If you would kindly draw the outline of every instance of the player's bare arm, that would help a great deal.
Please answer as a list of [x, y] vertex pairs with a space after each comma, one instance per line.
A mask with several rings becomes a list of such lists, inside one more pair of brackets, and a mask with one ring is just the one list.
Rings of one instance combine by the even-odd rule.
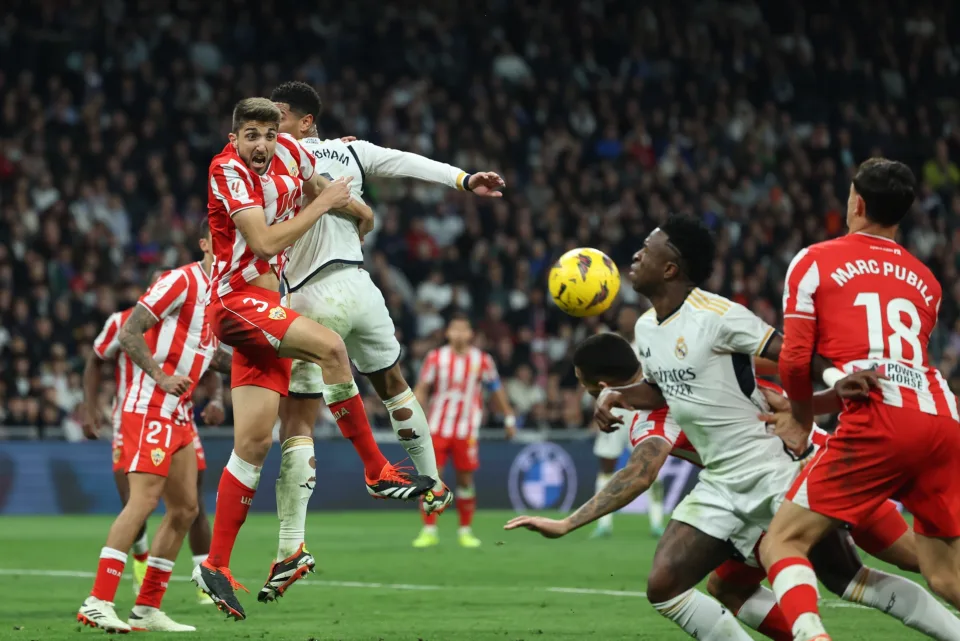
[[182, 395], [190, 388], [191, 381], [188, 377], [167, 375], [153, 359], [153, 355], [144, 338], [144, 333], [160, 321], [142, 304], [137, 304], [133, 309], [130, 316], [122, 326], [119, 333], [119, 341], [122, 348], [134, 363], [149, 376], [155, 380], [164, 391], [171, 394]]
[[503, 527], [508, 530], [523, 528], [538, 532], [548, 538], [559, 538], [604, 516], [624, 507], [646, 491], [656, 479], [671, 449], [670, 443], [660, 438], [647, 438], [636, 447], [624, 467], [612, 476], [604, 488], [571, 515], [561, 520], [548, 519], [543, 517], [520, 516], [513, 519]]
[[352, 177], [336, 179], [326, 188], [296, 216], [292, 219], [271, 225], [267, 225], [263, 207], [253, 207], [239, 211], [233, 217], [234, 223], [244, 238], [253, 253], [260, 259], [270, 260], [295, 243], [323, 215], [333, 209], [340, 209], [347, 206], [351, 199], [349, 189]]
[[232, 360], [232, 353], [220, 345], [217, 349], [211, 361], [209, 368], [219, 373], [228, 374], [231, 372]]
[[102, 361], [92, 349], [86, 360], [82, 379], [83, 395], [83, 420], [82, 427], [84, 436], [89, 439], [95, 439], [99, 438], [102, 421], [99, 405], [99, 397], [102, 378]]
[[631, 410], [637, 409], [648, 410], [654, 410], [667, 406], [666, 401], [658, 388], [644, 380], [634, 384], [621, 387], [609, 387], [604, 383], [600, 383], [603, 389], [597, 399], [594, 413], [594, 417], [601, 430], [611, 432], [619, 428], [623, 423], [623, 419], [611, 411], [616, 408]]
[[516, 423], [515, 414], [505, 390], [501, 387], [493, 392], [492, 398], [498, 410], [504, 418], [504, 431], [506, 439], [512, 439], [516, 434]]
[[201, 417], [206, 425], [218, 425], [222, 424], [226, 416], [223, 400], [223, 388], [222, 377], [219, 372], [214, 369], [211, 363], [211, 367], [204, 373], [199, 382], [199, 386], [203, 387], [208, 397], [208, 401], [201, 414]]

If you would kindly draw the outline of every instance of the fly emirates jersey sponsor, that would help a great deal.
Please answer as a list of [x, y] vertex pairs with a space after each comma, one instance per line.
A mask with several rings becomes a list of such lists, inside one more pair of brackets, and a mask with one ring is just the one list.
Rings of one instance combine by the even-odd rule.
[[[651, 438], [658, 438], [667, 442], [672, 448], [670, 454], [702, 468], [703, 464], [699, 454], [669, 412], [669, 406], [655, 410], [626, 410], [615, 408], [612, 413], [621, 417], [628, 430], [631, 449], [635, 449], [642, 443]], [[829, 438], [829, 433], [814, 425], [810, 437], [810, 447], [803, 460], [805, 461], [820, 448], [824, 446]], [[784, 396], [783, 389], [773, 383], [760, 379], [755, 379], [758, 387], [767, 389]]]
[[302, 203], [304, 181], [309, 181], [314, 175], [313, 156], [306, 152], [290, 135], [280, 134], [277, 139], [276, 152], [268, 172], [261, 176], [247, 168], [233, 146], [229, 144], [212, 161], [209, 170], [208, 193], [208, 214], [215, 257], [212, 294], [218, 297], [244, 288], [247, 283], [270, 271], [279, 274], [284, 266], [286, 250], [268, 260], [258, 258], [249, 247], [233, 221], [233, 216], [244, 210], [257, 207], [263, 208], [267, 225], [282, 222], [296, 215]]
[[798, 373], [789, 374], [790, 362], [807, 363], [814, 350], [847, 373], [874, 368], [886, 377], [873, 395], [886, 405], [916, 410], [931, 415], [958, 417], [956, 400], [939, 371], [929, 365], [927, 349], [942, 300], [941, 286], [928, 268], [893, 240], [860, 233], [856, 233], [805, 248], [795, 257], [787, 272], [784, 294], [784, 315], [785, 341], [781, 356], [784, 387], [795, 397], [810, 397], [810, 381]]
[[[342, 177], [352, 177], [351, 191], [354, 198], [362, 200], [366, 177], [413, 178], [445, 185], [451, 188], [463, 189], [462, 181], [468, 175], [458, 168], [410, 153], [382, 147], [361, 140], [345, 143], [338, 139], [327, 140], [311, 137], [298, 141], [312, 156], [317, 173], [331, 180]], [[298, 290], [326, 267], [333, 264], [363, 264], [363, 256], [356, 219], [344, 214], [332, 213], [326, 215], [300, 238], [290, 251], [284, 273], [288, 292]]]
[[793, 463], [781, 440], [769, 432], [757, 415], [768, 407], [755, 379], [753, 356], [761, 355], [775, 333], [772, 328], [742, 306], [717, 295], [694, 288], [678, 310], [659, 323], [653, 309], [643, 315], [636, 324], [635, 337], [646, 379], [659, 387], [670, 408], [670, 413], [701, 457], [705, 470], [702, 474], [735, 491], [751, 487], [764, 471]]

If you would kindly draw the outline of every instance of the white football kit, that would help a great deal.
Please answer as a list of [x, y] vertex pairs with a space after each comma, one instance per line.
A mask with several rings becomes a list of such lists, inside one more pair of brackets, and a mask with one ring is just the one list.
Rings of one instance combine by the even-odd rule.
[[[400, 359], [401, 349], [383, 296], [366, 271], [362, 269], [363, 256], [356, 218], [343, 214], [331, 213], [324, 216], [290, 248], [283, 276], [286, 294], [284, 305], [338, 333], [343, 338], [350, 358], [361, 373], [370, 374], [389, 369]], [[329, 179], [352, 176], [351, 191], [354, 198], [361, 199], [367, 176], [415, 178], [463, 190], [467, 173], [455, 167], [406, 152], [380, 147], [365, 141], [345, 143], [337, 139], [323, 141], [316, 137], [299, 140], [301, 144], [316, 159], [316, 171]], [[294, 359], [289, 390], [292, 396], [320, 397], [323, 390], [321, 368], [316, 364]]]
[[761, 533], [768, 525], [802, 466], [757, 416], [769, 408], [756, 382], [752, 357], [762, 355], [775, 330], [742, 306], [717, 295], [694, 289], [678, 310], [659, 323], [653, 310], [643, 315], [636, 324], [635, 335], [646, 379], [659, 387], [670, 408], [670, 413], [699, 455], [704, 467], [693, 491], [676, 507], [671, 518], [688, 524], [717, 539], [730, 541], [744, 558], [750, 558]]

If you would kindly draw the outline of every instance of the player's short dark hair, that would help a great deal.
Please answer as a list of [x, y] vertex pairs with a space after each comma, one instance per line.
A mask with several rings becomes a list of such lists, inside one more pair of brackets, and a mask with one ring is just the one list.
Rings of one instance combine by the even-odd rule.
[[457, 321], [461, 321], [466, 323], [472, 327], [472, 321], [469, 315], [465, 311], [457, 309], [450, 313], [447, 320], [447, 324], [448, 326]]
[[623, 382], [632, 379], [637, 373], [640, 367], [640, 362], [630, 342], [618, 334], [610, 333], [600, 333], [589, 337], [578, 344], [573, 354], [573, 363], [584, 379], [594, 382], [606, 381], [613, 382]]
[[260, 97], [242, 99], [236, 105], [233, 112], [232, 125], [232, 132], [238, 133], [243, 125], [248, 122], [256, 122], [275, 123], [278, 128], [282, 115], [279, 108], [269, 99]]
[[867, 219], [871, 221], [887, 227], [898, 225], [910, 210], [914, 201], [916, 180], [910, 168], [900, 162], [882, 158], [871, 158], [860, 165], [853, 179], [854, 188], [859, 196], [864, 200]]
[[323, 106], [318, 92], [309, 84], [299, 81], [289, 81], [281, 84], [271, 92], [270, 100], [276, 103], [287, 103], [291, 110], [302, 116], [312, 115], [315, 121], [319, 118]]
[[700, 219], [687, 215], [678, 214], [670, 217], [659, 229], [667, 235], [671, 245], [678, 251], [681, 257], [681, 269], [689, 280], [695, 285], [699, 285], [709, 279], [713, 271], [716, 249], [715, 241], [711, 232]]
[[203, 218], [200, 222], [198, 228], [197, 233], [198, 239], [205, 239], [210, 232], [209, 218]]

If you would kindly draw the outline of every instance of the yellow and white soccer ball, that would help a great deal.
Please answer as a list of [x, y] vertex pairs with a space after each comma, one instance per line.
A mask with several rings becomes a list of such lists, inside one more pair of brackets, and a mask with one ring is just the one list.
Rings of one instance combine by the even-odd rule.
[[619, 291], [620, 285], [620, 275], [618, 269], [612, 260], [601, 251], [591, 248], [578, 248], [569, 251], [561, 256], [551, 269], [549, 275], [549, 290], [552, 298], [559, 308], [568, 314], [577, 317], [585, 317], [601, 314], [611, 306]]

